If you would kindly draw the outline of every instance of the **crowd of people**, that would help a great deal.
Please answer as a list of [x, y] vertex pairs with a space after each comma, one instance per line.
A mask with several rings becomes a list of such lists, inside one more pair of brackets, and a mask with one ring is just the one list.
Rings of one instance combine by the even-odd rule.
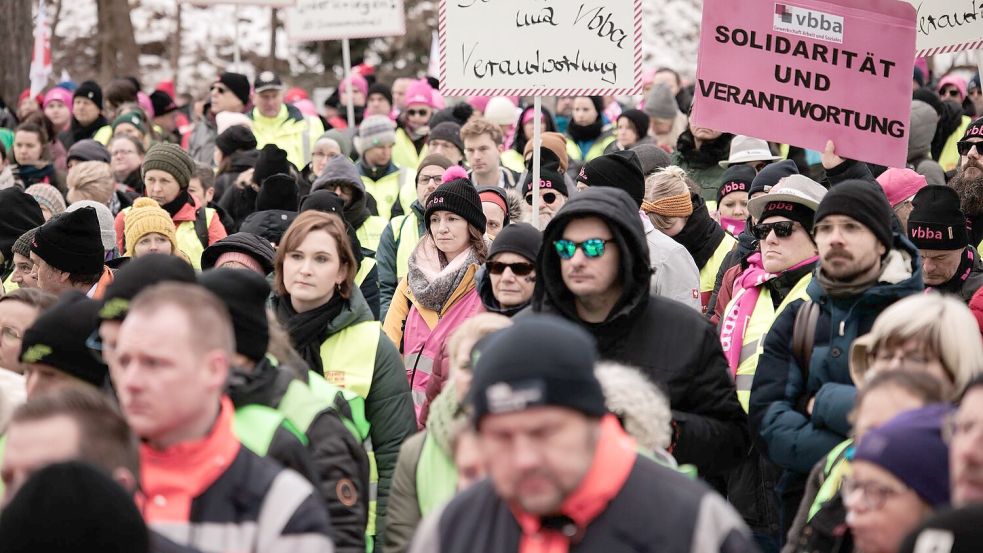
[[[0, 549], [6, 552], [278, 552], [663, 551], [705, 553], [953, 553], [979, 550], [983, 515], [983, 101], [979, 76], [935, 75], [918, 63], [913, 74], [908, 163], [886, 168], [839, 156], [832, 139], [821, 152], [690, 125], [692, 86], [669, 68], [648, 71], [641, 97], [564, 97], [539, 112], [518, 97], [443, 98], [432, 79], [401, 78], [386, 84], [363, 64], [320, 106], [276, 74], [222, 72], [200, 99], [161, 82], [150, 92], [135, 78], [64, 83], [0, 108], [0, 471]], [[539, 181], [532, 179], [536, 117], [542, 122]]]

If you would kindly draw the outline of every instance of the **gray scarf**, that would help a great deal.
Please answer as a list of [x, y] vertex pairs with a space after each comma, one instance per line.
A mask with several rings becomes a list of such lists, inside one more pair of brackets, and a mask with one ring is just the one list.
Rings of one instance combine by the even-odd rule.
[[430, 310], [440, 313], [452, 293], [457, 289], [471, 265], [480, 263], [472, 247], [446, 265], [441, 264], [439, 253], [432, 239], [426, 235], [409, 258], [407, 280], [409, 287], [418, 303]]

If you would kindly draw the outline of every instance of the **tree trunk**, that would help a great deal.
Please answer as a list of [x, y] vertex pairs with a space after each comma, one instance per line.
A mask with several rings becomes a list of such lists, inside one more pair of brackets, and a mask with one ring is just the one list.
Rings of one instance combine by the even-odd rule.
[[4, 53], [0, 57], [0, 96], [11, 108], [11, 112], [15, 111], [19, 93], [29, 85], [29, 75], [33, 42], [32, 0], [3, 0], [2, 16], [0, 16], [0, 52]]
[[118, 76], [134, 76], [139, 78], [139, 51], [135, 40], [128, 0], [97, 0], [99, 41], [99, 82], [105, 83]]
[[176, 6], [175, 29], [174, 35], [171, 43], [170, 62], [172, 73], [172, 80], [174, 85], [175, 93], [177, 93], [179, 82], [179, 66], [182, 49], [182, 9], [183, 3], [178, 2]]
[[[60, 43], [57, 33], [57, 26], [59, 22], [62, 10], [62, 0], [55, 0], [55, 11], [50, 23], [50, 31], [51, 33], [50, 46], [52, 53], [52, 58], [54, 58], [54, 53], [59, 51]], [[56, 75], [54, 67], [52, 69], [53, 75]], [[59, 77], [55, 76], [56, 81]]]
[[270, 31], [270, 47], [268, 59], [266, 63], [269, 70], [274, 71], [276, 70], [276, 34], [278, 22], [277, 15], [277, 8], [271, 8]]

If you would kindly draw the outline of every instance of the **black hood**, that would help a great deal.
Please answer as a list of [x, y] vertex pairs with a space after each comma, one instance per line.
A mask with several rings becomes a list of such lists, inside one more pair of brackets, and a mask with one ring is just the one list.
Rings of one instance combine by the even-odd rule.
[[482, 264], [477, 270], [475, 275], [476, 287], [479, 297], [486, 311], [493, 313], [500, 314], [510, 318], [522, 310], [528, 307], [529, 303], [511, 307], [503, 307], [494, 296], [490, 275], [487, 269], [487, 265]]
[[572, 219], [593, 216], [604, 220], [609, 226], [621, 254], [621, 276], [624, 282], [624, 292], [605, 322], [586, 326], [602, 341], [607, 329], [633, 319], [633, 315], [642, 311], [648, 304], [651, 270], [647, 255], [648, 249], [637, 205], [627, 193], [621, 190], [607, 187], [594, 187], [572, 196], [544, 230], [543, 244], [537, 262], [537, 280], [532, 304], [535, 311], [556, 312], [571, 320], [579, 321], [572, 293], [566, 288], [561, 274], [559, 257], [552, 245], [553, 241], [561, 237], [566, 226]]

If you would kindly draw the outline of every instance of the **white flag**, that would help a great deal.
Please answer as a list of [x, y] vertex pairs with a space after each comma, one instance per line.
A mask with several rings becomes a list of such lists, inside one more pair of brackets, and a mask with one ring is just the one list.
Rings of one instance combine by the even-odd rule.
[[34, 33], [34, 45], [29, 77], [31, 82], [30, 88], [32, 97], [40, 93], [45, 87], [52, 71], [50, 43], [50, 27], [47, 19], [44, 0], [39, 0], [38, 13]]

